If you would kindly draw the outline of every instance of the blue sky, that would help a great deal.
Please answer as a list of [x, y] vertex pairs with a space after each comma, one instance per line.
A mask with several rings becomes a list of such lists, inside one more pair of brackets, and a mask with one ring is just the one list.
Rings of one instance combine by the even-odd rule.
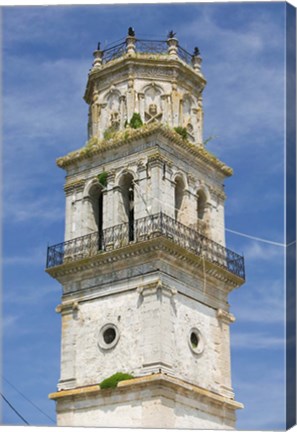
[[[3, 376], [51, 417], [55, 418], [55, 404], [47, 399], [48, 393], [54, 391], [59, 377], [60, 317], [53, 310], [60, 301], [61, 287], [44, 272], [47, 243], [54, 244], [64, 240], [64, 172], [55, 166], [55, 159], [84, 145], [87, 139], [87, 106], [82, 99], [93, 52], [100, 40], [103, 46], [124, 37], [129, 26], [134, 26], [137, 37], [165, 39], [169, 30], [174, 29], [182, 46], [190, 51], [198, 45], [203, 59], [203, 72], [208, 82], [204, 94], [205, 127], [204, 138], [216, 136], [207, 147], [234, 169], [234, 176], [226, 181], [226, 228], [283, 244], [284, 208], [284, 83], [285, 3], [265, 3], [193, 4], [69, 6], [16, 7], [3, 9], [3, 152], [3, 319]], [[238, 320], [231, 327], [233, 385], [237, 400], [245, 404], [245, 409], [238, 412], [238, 429], [276, 429], [284, 427], [284, 308], [283, 267], [284, 251], [282, 247], [249, 239], [227, 232], [227, 246], [245, 256], [247, 283], [230, 295], [231, 310]], [[51, 421], [26, 401], [5, 381], [2, 392], [31, 425], [52, 425]], [[23, 424], [6, 404], [2, 406], [3, 424]]]

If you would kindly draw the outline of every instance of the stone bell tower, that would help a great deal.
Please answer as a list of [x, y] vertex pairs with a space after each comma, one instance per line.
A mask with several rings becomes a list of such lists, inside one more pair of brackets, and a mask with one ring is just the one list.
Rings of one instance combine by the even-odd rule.
[[[57, 391], [49, 396], [56, 401], [58, 426], [155, 427], [161, 428], [226, 429], [235, 427], [235, 410], [243, 406], [234, 400], [231, 379], [229, 326], [235, 319], [229, 311], [228, 294], [243, 283], [245, 279], [243, 258], [226, 248], [224, 230], [224, 178], [232, 175], [232, 170], [204, 148], [202, 94], [206, 82], [201, 70], [201, 60], [198, 48], [191, 55], [181, 47], [172, 31], [164, 41], [139, 40], [130, 27], [125, 42], [103, 51], [98, 46], [89, 75], [84, 98], [89, 106], [88, 141], [84, 147], [57, 160], [57, 164], [66, 171], [66, 225], [64, 242], [48, 248], [47, 272], [62, 284], [62, 300], [57, 309], [62, 319], [61, 373]], [[129, 374], [115, 386], [99, 387], [101, 382], [118, 373]]]

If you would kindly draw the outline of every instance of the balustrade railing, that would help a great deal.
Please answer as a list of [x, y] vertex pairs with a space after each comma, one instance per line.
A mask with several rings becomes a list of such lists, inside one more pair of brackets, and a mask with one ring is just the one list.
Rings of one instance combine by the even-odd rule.
[[54, 267], [69, 262], [95, 256], [96, 254], [121, 248], [130, 244], [137, 243], [161, 236], [168, 238], [175, 243], [208, 261], [216, 264], [224, 268], [245, 280], [244, 258], [236, 253], [228, 249], [204, 236], [194, 229], [183, 224], [163, 213], [158, 213], [134, 221], [134, 224], [124, 223], [93, 233], [52, 246], [48, 247], [47, 256], [47, 268]]
[[[166, 40], [153, 40], [139, 39], [135, 39], [135, 51], [142, 53], [165, 54], [169, 53], [168, 52], [168, 45]], [[126, 41], [120, 43], [102, 51], [102, 62], [107, 63], [112, 60], [116, 58], [120, 57], [126, 53], [127, 47]], [[183, 48], [179, 45], [177, 45], [177, 55], [185, 62], [191, 66], [193, 55], [188, 52]]]

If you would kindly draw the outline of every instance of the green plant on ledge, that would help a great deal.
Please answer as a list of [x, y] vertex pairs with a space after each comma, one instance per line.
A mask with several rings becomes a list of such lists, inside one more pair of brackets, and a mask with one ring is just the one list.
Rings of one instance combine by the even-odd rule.
[[111, 126], [104, 131], [103, 137], [105, 140], [109, 140], [110, 139], [114, 136], [117, 131], [118, 133], [118, 126], [116, 125], [112, 125], [114, 126]]
[[103, 172], [97, 176], [99, 183], [104, 187], [108, 186], [107, 185], [107, 180], [108, 174], [107, 172]]
[[116, 388], [118, 383], [121, 381], [132, 379], [135, 378], [131, 375], [126, 373], [118, 372], [113, 375], [109, 377], [104, 380], [99, 384], [101, 389], [114, 388]]
[[187, 129], [185, 127], [177, 126], [179, 127], [175, 127], [174, 129], [185, 141], [187, 138]]
[[139, 113], [133, 113], [133, 115], [130, 121], [129, 126], [134, 129], [137, 129], [143, 126], [143, 122]]

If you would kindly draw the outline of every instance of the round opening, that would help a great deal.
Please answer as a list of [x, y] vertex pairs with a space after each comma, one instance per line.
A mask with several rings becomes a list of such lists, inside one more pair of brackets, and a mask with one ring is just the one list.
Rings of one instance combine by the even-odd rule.
[[199, 342], [199, 338], [197, 334], [194, 332], [192, 332], [190, 337], [191, 343], [193, 348], [197, 348]]
[[114, 348], [117, 343], [119, 339], [120, 335], [119, 331], [116, 325], [115, 325], [111, 323], [105, 325], [101, 328], [99, 332], [98, 345], [101, 349], [108, 350]]
[[190, 348], [194, 354], [200, 354], [203, 352], [205, 343], [204, 344], [204, 339], [200, 331], [196, 328], [192, 328], [189, 333], [188, 336], [188, 343]]
[[114, 328], [110, 327], [111, 328], [107, 328], [103, 333], [103, 338], [106, 344], [110, 344], [115, 340], [116, 336], [116, 332]]

